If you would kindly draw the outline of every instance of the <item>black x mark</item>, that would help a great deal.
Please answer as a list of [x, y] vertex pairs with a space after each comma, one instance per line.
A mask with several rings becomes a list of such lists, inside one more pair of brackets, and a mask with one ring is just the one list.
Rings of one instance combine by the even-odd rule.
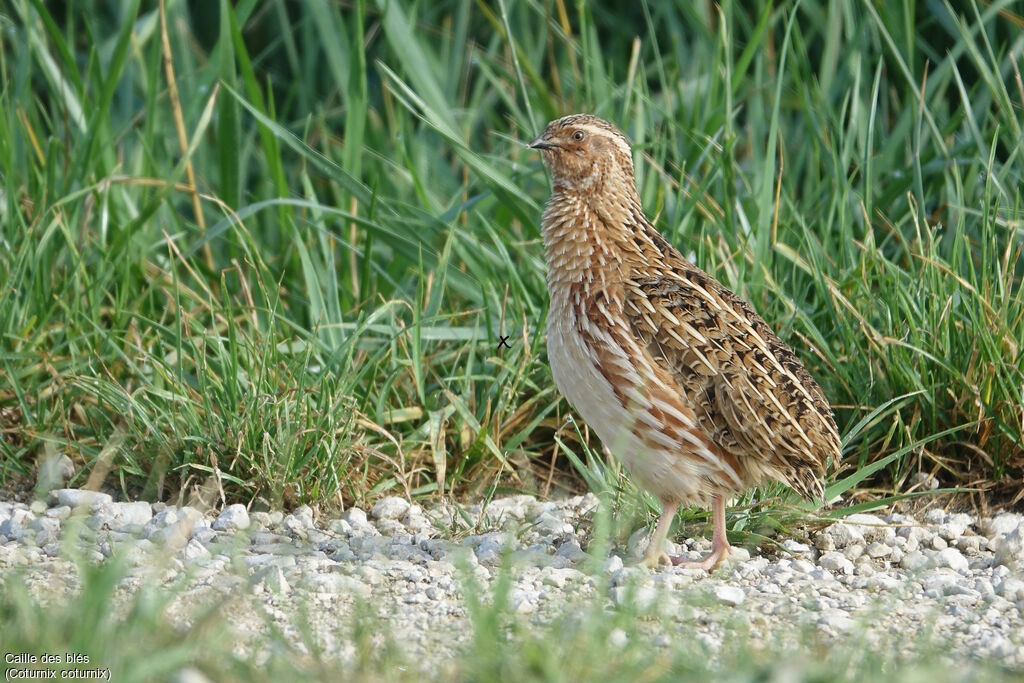
[[499, 334], [500, 338], [498, 346], [498, 351], [503, 347], [512, 349], [507, 340], [512, 335], [504, 336], [500, 336]]

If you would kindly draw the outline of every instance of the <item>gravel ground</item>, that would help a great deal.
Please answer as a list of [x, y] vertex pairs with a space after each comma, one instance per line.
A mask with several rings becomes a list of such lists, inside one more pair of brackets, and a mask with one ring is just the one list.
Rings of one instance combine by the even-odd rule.
[[[786, 539], [779, 549], [751, 556], [743, 549], [711, 576], [702, 571], [667, 568], [651, 571], [629, 565], [645, 543], [642, 531], [606, 559], [597, 561], [585, 553], [597, 499], [591, 495], [547, 503], [525, 495], [496, 500], [486, 506], [424, 508], [397, 497], [382, 498], [368, 512], [353, 507], [334, 519], [317, 519], [307, 506], [290, 513], [248, 513], [242, 505], [230, 505], [217, 514], [142, 502], [114, 502], [108, 494], [74, 489], [56, 489], [45, 503], [0, 502], [0, 581], [7, 589], [24, 584], [41, 600], [64, 599], [78, 588], [78, 573], [65, 554], [73, 547], [95, 562], [123, 552], [130, 572], [122, 584], [127, 595], [144, 582], [185, 583], [174, 603], [173, 617], [187, 623], [195, 606], [209, 606], [211, 598], [233, 602], [231, 621], [242, 635], [239, 646], [257, 654], [270, 620], [298, 643], [295, 614], [301, 607], [327, 656], [354, 657], [350, 626], [354, 615], [368, 609], [389, 624], [394, 642], [425, 669], [447, 658], [470, 638], [461, 586], [468, 575], [485, 588], [492, 586], [503, 558], [511, 562], [510, 609], [530, 623], [547, 624], [580, 600], [649, 611], [649, 638], [656, 647], [678, 638], [697, 639], [713, 654], [735, 632], [758, 638], [864, 638], [873, 645], [926, 640], [956, 653], [997, 660], [1004, 665], [1024, 669], [1024, 521], [1019, 513], [1002, 513], [987, 519], [932, 510], [915, 518], [905, 514], [854, 515], [814, 534], [812, 545]], [[670, 550], [697, 557], [710, 548], [706, 539], [691, 540]]]

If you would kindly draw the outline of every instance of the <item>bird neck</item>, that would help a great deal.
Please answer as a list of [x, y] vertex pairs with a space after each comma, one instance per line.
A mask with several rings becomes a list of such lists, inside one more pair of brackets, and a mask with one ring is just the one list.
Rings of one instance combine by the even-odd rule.
[[606, 283], [620, 280], [624, 277], [621, 250], [617, 244], [621, 235], [621, 228], [628, 214], [631, 201], [619, 207], [617, 202], [597, 202], [590, 196], [560, 191], [557, 187], [546, 206], [542, 221], [542, 228], [548, 272], [548, 283], [552, 291], [579, 283]]

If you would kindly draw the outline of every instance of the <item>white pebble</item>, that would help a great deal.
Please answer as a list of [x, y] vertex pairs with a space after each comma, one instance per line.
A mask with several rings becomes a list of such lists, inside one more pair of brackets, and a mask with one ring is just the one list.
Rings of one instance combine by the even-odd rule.
[[386, 519], [397, 520], [405, 516], [411, 504], [403, 498], [392, 496], [388, 496], [377, 501], [373, 507], [371, 514], [377, 520]]
[[718, 601], [726, 605], [733, 606], [737, 606], [743, 603], [745, 599], [745, 593], [742, 588], [730, 585], [718, 585], [713, 590], [713, 594]]
[[232, 531], [246, 529], [250, 527], [250, 520], [245, 506], [241, 504], [232, 504], [223, 509], [219, 516], [211, 524], [212, 529], [219, 531]]

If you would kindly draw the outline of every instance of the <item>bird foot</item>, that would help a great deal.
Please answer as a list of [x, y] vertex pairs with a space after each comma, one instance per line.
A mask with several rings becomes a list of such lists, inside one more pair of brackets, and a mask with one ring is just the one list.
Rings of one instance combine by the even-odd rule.
[[648, 551], [642, 559], [636, 565], [650, 569], [654, 569], [661, 565], [673, 565], [673, 558], [663, 551], [659, 552], [654, 552]]
[[678, 556], [669, 558], [673, 566], [684, 568], [691, 568], [702, 569], [710, 574], [716, 568], [728, 557], [732, 554], [731, 546], [726, 544], [719, 546], [713, 546], [711, 553], [703, 559], [696, 561], [685, 560]]

